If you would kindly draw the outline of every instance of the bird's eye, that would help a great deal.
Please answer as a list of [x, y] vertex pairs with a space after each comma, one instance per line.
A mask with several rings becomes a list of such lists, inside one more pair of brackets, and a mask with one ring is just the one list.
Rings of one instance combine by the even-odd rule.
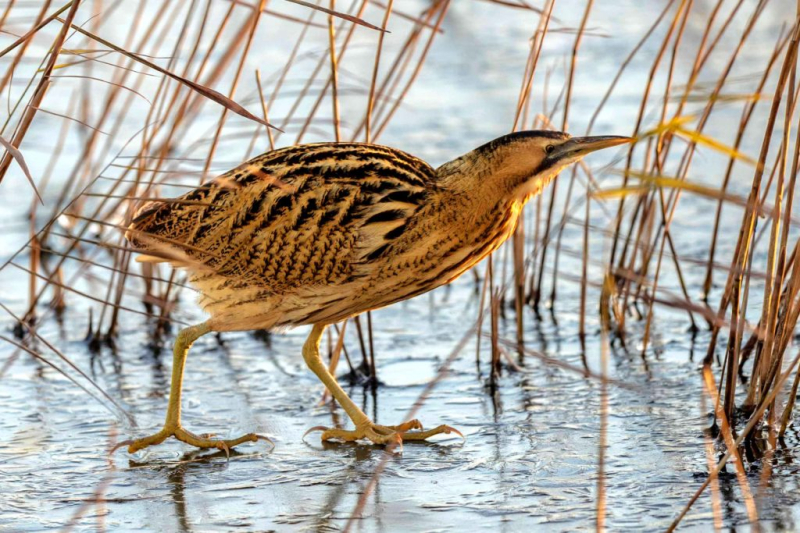
[[546, 154], [552, 154], [555, 148], [555, 145], [547, 145], [545, 148]]

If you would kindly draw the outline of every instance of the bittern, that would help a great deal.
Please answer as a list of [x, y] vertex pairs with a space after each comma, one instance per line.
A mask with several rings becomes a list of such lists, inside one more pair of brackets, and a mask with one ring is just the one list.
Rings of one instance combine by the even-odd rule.
[[322, 438], [349, 441], [367, 439], [378, 444], [424, 439], [454, 430], [445, 424], [425, 431], [416, 419], [396, 426], [376, 425], [348, 396], [320, 359], [319, 342], [327, 325], [413, 297], [453, 281], [501, 245], [513, 232], [524, 203], [539, 192], [566, 166], [594, 151], [631, 141], [619, 136], [571, 137], [565, 133], [549, 131], [525, 131], [505, 135], [435, 169], [423, 161], [395, 148], [362, 143], [317, 143], [277, 149], [257, 157], [174, 200], [155, 200], [138, 209], [125, 235], [133, 247], [145, 254], [138, 260], [158, 262], [167, 261], [188, 271], [191, 283], [201, 292], [200, 305], [211, 317], [205, 322], [182, 330], [175, 341], [171, 388], [165, 424], [159, 433], [128, 443], [130, 453], [161, 442], [171, 436], [196, 447], [225, 449], [260, 438], [254, 433], [226, 441], [192, 434], [181, 426], [181, 387], [187, 353], [193, 342], [206, 333], [312, 325], [302, 351], [307, 366], [318, 376], [355, 425], [353, 430], [323, 428]]

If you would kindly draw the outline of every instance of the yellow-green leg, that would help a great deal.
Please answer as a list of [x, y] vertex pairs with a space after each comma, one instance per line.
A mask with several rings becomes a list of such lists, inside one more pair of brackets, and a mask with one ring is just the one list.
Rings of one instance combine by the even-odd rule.
[[303, 347], [303, 356], [307, 365], [318, 377], [324, 384], [355, 425], [355, 430], [344, 430], [335, 428], [315, 427], [308, 431], [322, 430], [322, 441], [334, 439], [348, 441], [367, 439], [377, 444], [401, 443], [405, 441], [421, 441], [438, 434], [444, 434], [455, 433], [463, 437], [459, 431], [447, 425], [441, 425], [425, 432], [421, 423], [415, 419], [396, 426], [382, 426], [373, 423], [367, 416], [348, 396], [322, 361], [319, 352], [319, 346], [325, 325], [314, 325], [310, 334]]
[[211, 331], [207, 323], [197, 325], [186, 328], [179, 332], [174, 345], [173, 356], [173, 364], [170, 393], [165, 422], [163, 427], [159, 432], [144, 438], [124, 442], [119, 445], [129, 444], [128, 453], [133, 453], [146, 447], [159, 444], [171, 436], [183, 442], [199, 448], [214, 448], [226, 451], [235, 446], [244, 442], [254, 442], [260, 439], [270, 441], [265, 437], [251, 433], [235, 439], [225, 440], [207, 438], [211, 435], [196, 435], [188, 431], [181, 426], [181, 392], [186, 358], [192, 345], [198, 338]]

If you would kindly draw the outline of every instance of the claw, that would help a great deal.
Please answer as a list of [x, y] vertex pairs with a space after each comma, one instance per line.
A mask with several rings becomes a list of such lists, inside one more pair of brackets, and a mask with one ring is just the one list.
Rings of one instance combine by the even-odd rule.
[[255, 434], [256, 438], [256, 440], [263, 440], [270, 444], [271, 446], [270, 452], [271, 451], [275, 448], [275, 444], [271, 439], [264, 435], [259, 434]]
[[214, 448], [225, 452], [229, 460], [230, 457], [230, 449], [244, 442], [256, 442], [259, 440], [264, 440], [270, 443], [274, 449], [274, 443], [265, 436], [250, 433], [234, 439], [226, 440], [222, 440], [212, 439], [207, 436], [210, 434], [196, 435], [185, 429], [179, 425], [170, 425], [163, 428], [156, 434], [140, 439], [126, 441], [118, 444], [113, 450], [128, 444], [128, 452], [132, 453], [152, 445], [159, 444], [168, 438], [173, 437], [187, 444], [203, 449], [210, 448]]
[[134, 440], [130, 439], [126, 440], [125, 440], [118, 443], [110, 450], [109, 455], [113, 455], [117, 450], [123, 447], [128, 446], [134, 443]]
[[302, 440], [303, 439], [304, 440], [307, 435], [315, 431], [320, 431], [325, 432], [331, 429], [325, 426], [315, 426], [310, 428], [303, 434]]
[[458, 435], [464, 440], [466, 440], [466, 438], [463, 433], [455, 428], [448, 426], [444, 425], [443, 428], [444, 433], [447, 434], [454, 433]]
[[226, 459], [229, 463], [230, 459], [230, 450], [226, 443], [224, 441], [220, 441], [220, 445], [225, 452], [226, 456]]

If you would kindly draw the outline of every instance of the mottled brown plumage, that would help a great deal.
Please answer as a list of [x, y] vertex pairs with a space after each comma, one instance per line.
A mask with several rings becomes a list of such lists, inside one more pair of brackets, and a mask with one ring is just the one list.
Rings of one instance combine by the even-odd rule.
[[[188, 343], [207, 331], [266, 329], [307, 324], [315, 326], [304, 353], [310, 365], [330, 389], [332, 376], [322, 376], [311, 360], [324, 326], [367, 311], [407, 299], [452, 281], [484, 258], [511, 236], [522, 206], [565, 167], [590, 151], [628, 141], [617, 137], [572, 138], [560, 132], [529, 131], [506, 135], [436, 169], [416, 157], [389, 147], [355, 143], [321, 143], [284, 148], [261, 155], [173, 201], [148, 203], [134, 217], [126, 238], [146, 255], [141, 260], [168, 261], [189, 271], [191, 281], [202, 293], [200, 304], [212, 316]], [[351, 439], [365, 437], [379, 443], [400, 438], [397, 432], [372, 424], [342, 392], [331, 390], [356, 424], [357, 431], [327, 430], [322, 437]], [[409, 439], [434, 432], [411, 432], [402, 438]]]

